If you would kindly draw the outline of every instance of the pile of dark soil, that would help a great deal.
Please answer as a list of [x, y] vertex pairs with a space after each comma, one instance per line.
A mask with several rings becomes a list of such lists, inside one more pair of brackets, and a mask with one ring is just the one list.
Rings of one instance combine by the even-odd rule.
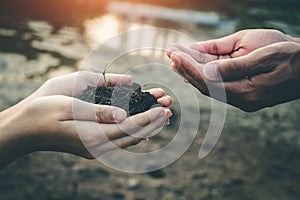
[[127, 116], [131, 116], [139, 113], [144, 112], [154, 107], [160, 106], [157, 101], [157, 100], [153, 95], [148, 92], [142, 92], [141, 87], [137, 82], [132, 84], [120, 84], [113, 87], [104, 87], [106, 86], [96, 87], [88, 86], [81, 95], [77, 97], [77, 98], [87, 102], [104, 105], [110, 105], [122, 108], [127, 112]]

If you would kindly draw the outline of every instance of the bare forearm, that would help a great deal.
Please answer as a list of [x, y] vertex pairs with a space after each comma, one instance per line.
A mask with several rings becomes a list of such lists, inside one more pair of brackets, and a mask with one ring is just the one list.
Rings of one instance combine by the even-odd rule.
[[300, 43], [300, 38], [293, 37], [289, 35], [286, 35], [289, 39], [292, 43], [293, 42]]
[[299, 83], [300, 81], [300, 41], [299, 43], [296, 47], [295, 45], [295, 49], [290, 63], [291, 63], [291, 66], [293, 70], [293, 79], [298, 80]]
[[8, 122], [7, 123], [7, 120], [0, 122], [1, 123], [0, 128], [0, 169], [3, 168], [11, 162], [21, 156], [17, 148], [21, 146], [17, 143], [19, 143], [17, 138], [14, 138], [13, 127], [10, 127]]
[[28, 103], [38, 96], [41, 93], [38, 89], [37, 91], [21, 101], [15, 105], [11, 107], [6, 109], [7, 110], [0, 111], [0, 123], [9, 118], [7, 117], [11, 117], [13, 116], [21, 110], [28, 105]]
[[26, 134], [26, 127], [23, 127], [22, 124], [18, 118], [17, 120], [17, 114], [11, 115], [7, 115], [5, 114], [12, 111], [8, 111], [6, 112], [1, 112], [0, 114], [1, 118], [0, 123], [0, 169], [3, 168], [15, 160], [32, 152], [30, 138], [28, 134]]

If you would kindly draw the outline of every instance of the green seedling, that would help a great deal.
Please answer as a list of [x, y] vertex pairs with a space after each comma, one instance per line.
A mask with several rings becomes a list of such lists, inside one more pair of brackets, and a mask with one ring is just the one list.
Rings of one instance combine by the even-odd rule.
[[108, 87], [107, 83], [106, 74], [107, 69], [109, 65], [109, 64], [108, 62], [105, 66], [103, 71], [102, 71], [92, 68], [93, 71], [100, 73], [103, 75], [104, 85], [105, 89], [106, 88]]

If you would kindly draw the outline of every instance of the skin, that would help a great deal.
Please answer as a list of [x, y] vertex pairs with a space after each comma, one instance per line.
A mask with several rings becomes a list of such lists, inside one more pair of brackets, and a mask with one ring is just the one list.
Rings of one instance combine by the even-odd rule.
[[[245, 111], [250, 112], [256, 111], [263, 108], [273, 106], [300, 98], [300, 60], [300, 42], [298, 38], [294, 38], [275, 30], [254, 29], [256, 30], [244, 30], [222, 38], [218, 39], [201, 42], [194, 44], [188, 48], [180, 45], [175, 45], [166, 53], [170, 58], [170, 64], [172, 69], [184, 77], [185, 80], [193, 85], [202, 93], [209, 96], [209, 92], [207, 87], [208, 83], [212, 89], [217, 90], [225, 89], [226, 95], [226, 102]], [[225, 100], [216, 96], [215, 98], [222, 101]]]
[[[125, 111], [117, 107], [92, 104], [73, 98], [86, 88], [88, 85], [95, 86], [103, 85], [103, 79], [101, 74], [86, 72], [79, 72], [68, 75], [54, 78], [47, 81], [34, 93], [19, 103], [5, 110], [0, 113], [0, 168], [3, 168], [13, 161], [21, 157], [36, 151], [54, 151], [71, 153], [85, 158], [92, 159], [117, 148], [123, 148], [140, 143], [155, 130], [169, 123], [169, 118], [172, 114], [168, 107], [172, 102], [172, 98], [165, 95], [164, 91], [160, 88], [149, 90], [158, 100], [162, 107], [152, 109], [146, 112], [127, 118]], [[107, 85], [112, 86], [121, 83], [131, 83], [132, 79], [130, 76], [123, 75], [107, 74]]]

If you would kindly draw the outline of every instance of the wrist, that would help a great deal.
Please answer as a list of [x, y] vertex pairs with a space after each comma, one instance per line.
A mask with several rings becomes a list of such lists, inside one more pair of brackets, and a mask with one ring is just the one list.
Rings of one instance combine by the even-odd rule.
[[297, 45], [295, 45], [295, 49], [292, 57], [290, 63], [293, 73], [293, 79], [298, 80], [296, 81], [300, 82], [300, 43]]
[[1, 117], [2, 117], [0, 121], [0, 169], [17, 159], [33, 152], [33, 148], [31, 148], [30, 143], [31, 143], [29, 135], [25, 135], [26, 129], [26, 128], [20, 126], [19, 121], [15, 120], [15, 116], [7, 116], [7, 118], [4, 118], [3, 113], [0, 113]]
[[299, 43], [300, 45], [300, 38], [293, 37], [289, 35], [286, 34], [286, 36], [288, 39], [288, 41], [293, 42]]

